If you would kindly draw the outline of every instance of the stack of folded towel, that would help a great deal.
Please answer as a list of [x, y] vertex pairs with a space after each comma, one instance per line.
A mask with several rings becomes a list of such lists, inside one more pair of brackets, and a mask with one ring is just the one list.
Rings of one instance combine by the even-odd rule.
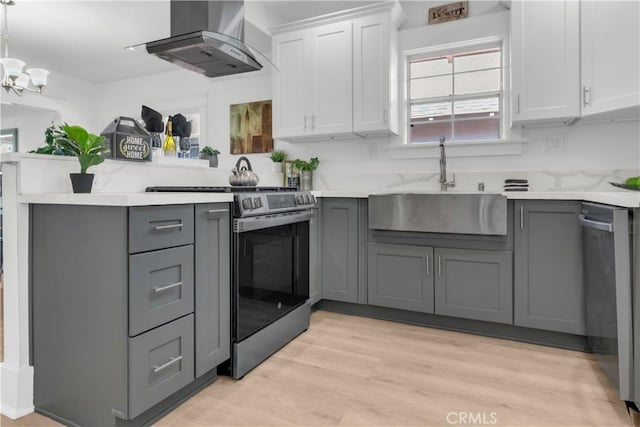
[[529, 189], [528, 179], [506, 179], [504, 185], [504, 191], [528, 191]]

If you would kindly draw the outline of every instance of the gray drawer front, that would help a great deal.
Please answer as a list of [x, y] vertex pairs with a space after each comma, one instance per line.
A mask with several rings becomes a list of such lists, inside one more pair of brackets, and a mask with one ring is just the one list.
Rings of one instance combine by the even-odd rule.
[[194, 380], [194, 319], [192, 314], [134, 338], [129, 338], [129, 419], [136, 417], [157, 403], [161, 401], [190, 383]]
[[129, 335], [134, 336], [160, 325], [192, 312], [194, 308], [194, 252], [193, 245], [174, 248], [134, 255], [129, 257]]
[[135, 253], [189, 244], [194, 243], [194, 205], [177, 205], [175, 206], [162, 206], [132, 207], [129, 211], [129, 253]]

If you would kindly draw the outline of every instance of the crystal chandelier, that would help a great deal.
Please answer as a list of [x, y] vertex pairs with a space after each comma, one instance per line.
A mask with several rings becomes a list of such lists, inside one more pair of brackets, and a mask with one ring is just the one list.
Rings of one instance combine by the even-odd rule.
[[23, 91], [27, 91], [41, 93], [47, 82], [47, 77], [50, 71], [39, 68], [30, 68], [23, 72], [22, 70], [26, 63], [19, 59], [9, 57], [8, 52], [8, 28], [7, 7], [15, 4], [13, 0], [0, 0], [3, 7], [3, 21], [1, 37], [2, 49], [2, 55], [0, 58], [0, 66], [2, 64], [3, 74], [1, 83], [8, 93], [11, 90], [17, 94], [22, 96]]

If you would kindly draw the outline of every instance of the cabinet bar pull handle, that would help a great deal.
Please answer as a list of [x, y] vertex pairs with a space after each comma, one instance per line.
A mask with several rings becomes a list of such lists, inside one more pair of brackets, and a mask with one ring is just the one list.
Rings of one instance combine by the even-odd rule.
[[516, 104], [517, 114], [520, 114], [521, 110], [520, 94], [518, 92], [517, 97], [517, 102]]
[[162, 230], [178, 228], [181, 228], [185, 225], [181, 224], [173, 224], [171, 225], [155, 226], [153, 229], [157, 231]]
[[520, 208], [520, 229], [523, 230], [524, 230], [524, 208], [522, 205]]
[[304, 118], [304, 128], [306, 131], [307, 127], [307, 116], [305, 113]]
[[179, 281], [181, 282], [178, 282], [167, 285], [160, 287], [155, 287], [153, 288], [154, 292], [159, 293], [165, 291], [169, 289], [183, 285], [183, 282]]
[[591, 104], [590, 99], [590, 88], [586, 87], [588, 86], [583, 86], [583, 106], [586, 107], [590, 105]]
[[311, 119], [312, 117], [312, 123], [311, 128], [314, 129], [315, 129], [315, 114], [312, 114]]
[[385, 123], [386, 124], [388, 120], [388, 112], [387, 108], [383, 108], [383, 123]]
[[441, 277], [442, 275], [442, 262], [441, 256], [438, 256], [438, 276]]
[[182, 359], [182, 356], [177, 356], [179, 357], [169, 358], [171, 359], [167, 362], [159, 366], [157, 365], [153, 366], [153, 372], [156, 373], [160, 372], [160, 371], [165, 369]]
[[208, 210], [208, 214], [222, 213], [226, 213], [228, 211], [225, 209], [214, 209], [212, 210]]
[[429, 276], [430, 274], [430, 269], [429, 265], [430, 257], [428, 253], [426, 256], [426, 275]]

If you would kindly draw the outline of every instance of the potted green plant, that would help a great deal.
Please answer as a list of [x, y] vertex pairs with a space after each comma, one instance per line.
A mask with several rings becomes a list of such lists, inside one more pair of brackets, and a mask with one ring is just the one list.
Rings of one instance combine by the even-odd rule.
[[273, 163], [273, 171], [276, 173], [282, 173], [283, 169], [283, 163], [286, 157], [286, 153], [283, 151], [273, 151], [270, 157]]
[[310, 191], [312, 188], [312, 175], [314, 170], [316, 170], [320, 162], [317, 157], [313, 157], [315, 158], [311, 158], [309, 162], [303, 160], [297, 159], [293, 162], [295, 168], [300, 171], [300, 190], [305, 191]]
[[80, 173], [71, 173], [70, 176], [74, 193], [91, 193], [94, 175], [86, 172], [91, 167], [101, 164], [105, 159], [102, 154], [109, 149], [103, 145], [105, 137], [89, 133], [82, 126], [71, 126], [66, 124], [61, 127], [62, 133], [56, 136], [57, 144], [64, 150], [77, 157], [80, 164]]
[[209, 166], [213, 168], [218, 168], [218, 155], [221, 152], [209, 146], [205, 146], [199, 153], [199, 158], [205, 160], [209, 160]]

